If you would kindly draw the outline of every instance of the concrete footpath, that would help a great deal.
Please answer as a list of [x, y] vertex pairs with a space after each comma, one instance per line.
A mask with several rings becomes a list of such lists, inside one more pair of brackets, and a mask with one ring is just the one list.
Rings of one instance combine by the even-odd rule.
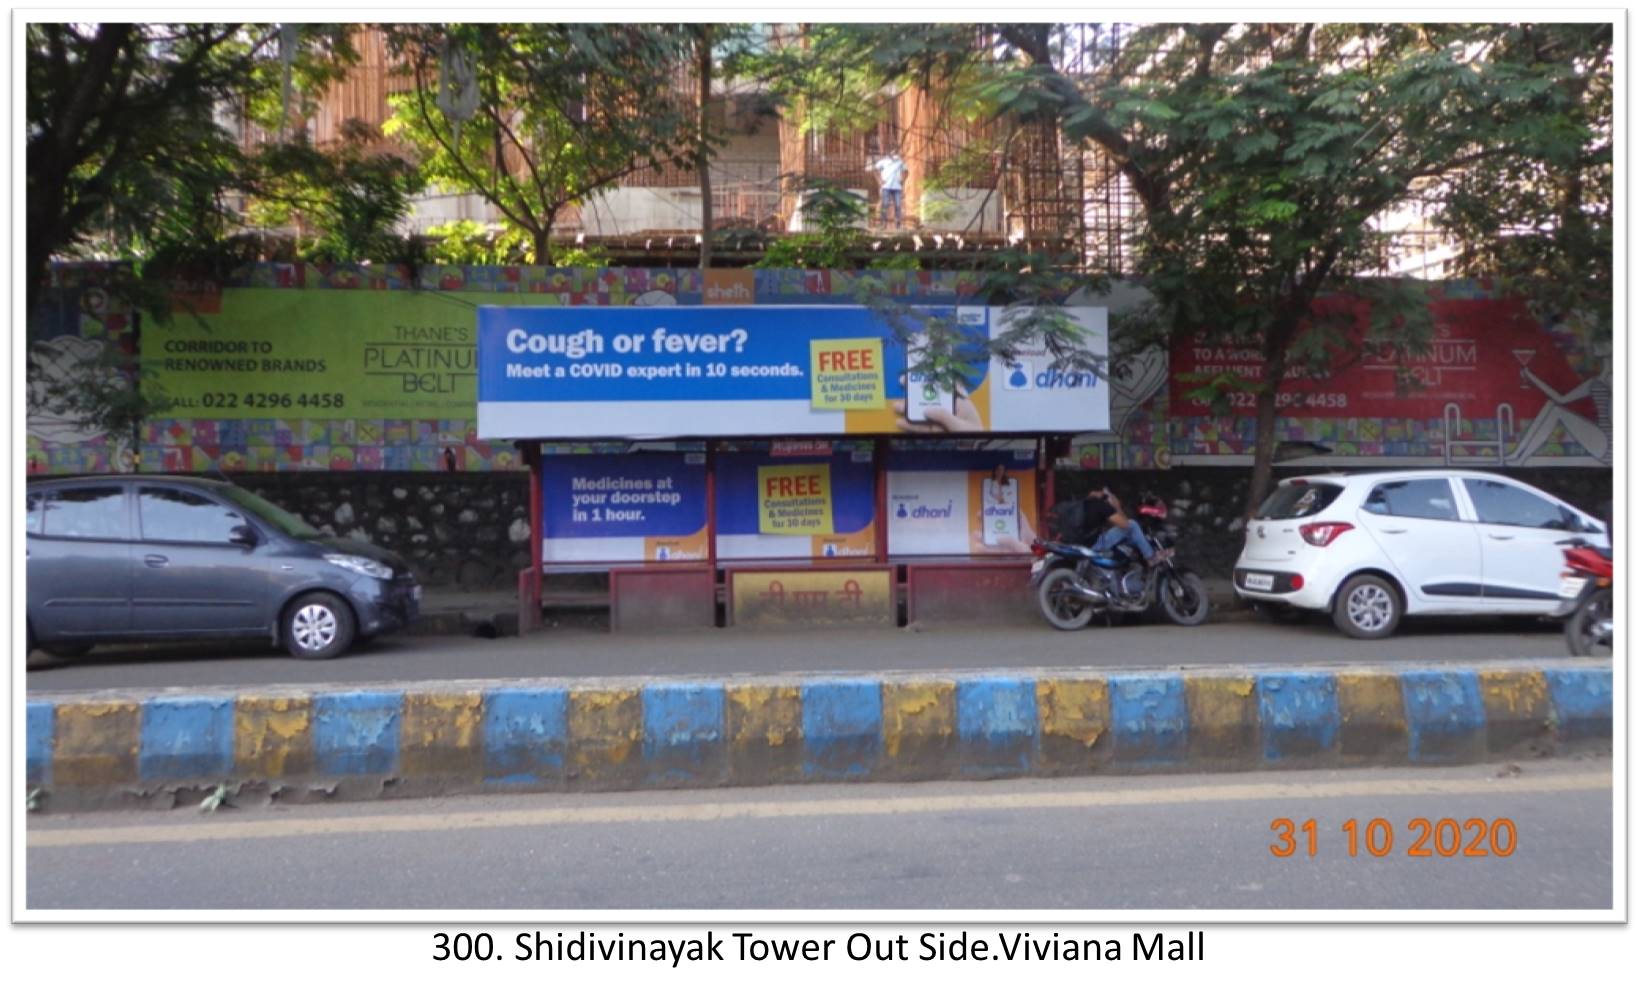
[[[508, 591], [469, 591], [427, 590], [423, 597], [420, 617], [407, 633], [416, 636], [473, 635], [489, 637], [518, 635], [519, 630], [519, 611], [516, 593]], [[1251, 607], [1236, 596], [1231, 580], [1225, 578], [1205, 578], [1213, 620], [1248, 618], [1253, 614]], [[606, 604], [595, 600], [577, 604], [573, 616], [583, 618], [591, 608], [598, 614], [606, 612]]]
[[1392, 669], [1369, 666], [1315, 670], [1237, 665], [1180, 672], [1069, 669], [664, 679], [635, 678], [427, 682], [305, 689], [289, 686], [216, 690], [31, 694], [27, 704], [27, 783], [36, 809], [179, 805], [217, 789], [230, 796], [288, 801], [455, 793], [693, 787], [860, 780], [886, 781], [1305, 767], [1449, 764], [1607, 748], [1612, 735], [1612, 673], [1610, 667], [1494, 660]]

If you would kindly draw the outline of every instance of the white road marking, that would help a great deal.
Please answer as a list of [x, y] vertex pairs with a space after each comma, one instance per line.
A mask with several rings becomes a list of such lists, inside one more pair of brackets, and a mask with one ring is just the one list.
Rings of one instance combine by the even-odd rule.
[[730, 820], [926, 814], [977, 811], [1121, 807], [1166, 804], [1467, 794], [1522, 794], [1607, 789], [1613, 784], [1610, 772], [1544, 775], [1525, 780], [1484, 778], [1448, 779], [1365, 779], [1316, 784], [1256, 783], [1159, 788], [1090, 790], [721, 803], [639, 804], [532, 808], [519, 810], [333, 817], [255, 818], [242, 821], [68, 829], [29, 829], [26, 846], [39, 848], [232, 841], [324, 835], [430, 832], [572, 825], [726, 821]]

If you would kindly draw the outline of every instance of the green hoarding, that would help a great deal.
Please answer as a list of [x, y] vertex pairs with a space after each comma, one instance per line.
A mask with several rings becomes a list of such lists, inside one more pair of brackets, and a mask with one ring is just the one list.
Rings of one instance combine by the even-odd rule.
[[145, 316], [141, 341], [145, 380], [157, 383], [174, 404], [166, 415], [175, 418], [471, 418], [475, 416], [475, 309], [479, 304], [556, 304], [555, 297], [501, 293], [446, 293], [430, 291], [320, 292], [229, 288], [194, 312], [176, 309], [167, 323]]

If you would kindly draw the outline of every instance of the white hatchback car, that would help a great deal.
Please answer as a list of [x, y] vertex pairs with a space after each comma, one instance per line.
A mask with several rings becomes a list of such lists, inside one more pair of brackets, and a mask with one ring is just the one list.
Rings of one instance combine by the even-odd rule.
[[1559, 542], [1574, 535], [1600, 546], [1609, 546], [1607, 525], [1535, 488], [1501, 475], [1445, 468], [1441, 470], [1312, 475], [1281, 482], [1246, 527], [1246, 544], [1234, 570], [1234, 586], [1242, 599], [1330, 613], [1340, 631], [1359, 639], [1390, 636], [1405, 615], [1545, 615], [1557, 605], [1564, 556]]

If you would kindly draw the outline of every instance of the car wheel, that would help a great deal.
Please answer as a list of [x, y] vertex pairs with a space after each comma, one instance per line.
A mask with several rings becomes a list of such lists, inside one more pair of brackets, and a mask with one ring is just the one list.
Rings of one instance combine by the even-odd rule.
[[77, 659], [85, 656], [93, 649], [94, 644], [87, 642], [78, 642], [76, 643], [55, 643], [47, 645], [44, 649], [51, 655], [60, 659]]
[[291, 655], [305, 659], [331, 659], [343, 653], [354, 643], [355, 623], [351, 609], [340, 597], [326, 593], [315, 593], [298, 597], [287, 609], [284, 617], [282, 634], [284, 645]]
[[1380, 575], [1365, 574], [1353, 578], [1343, 585], [1336, 597], [1333, 619], [1339, 630], [1353, 638], [1362, 639], [1376, 639], [1388, 637], [1395, 631], [1403, 615], [1403, 605], [1397, 590], [1392, 583]]

